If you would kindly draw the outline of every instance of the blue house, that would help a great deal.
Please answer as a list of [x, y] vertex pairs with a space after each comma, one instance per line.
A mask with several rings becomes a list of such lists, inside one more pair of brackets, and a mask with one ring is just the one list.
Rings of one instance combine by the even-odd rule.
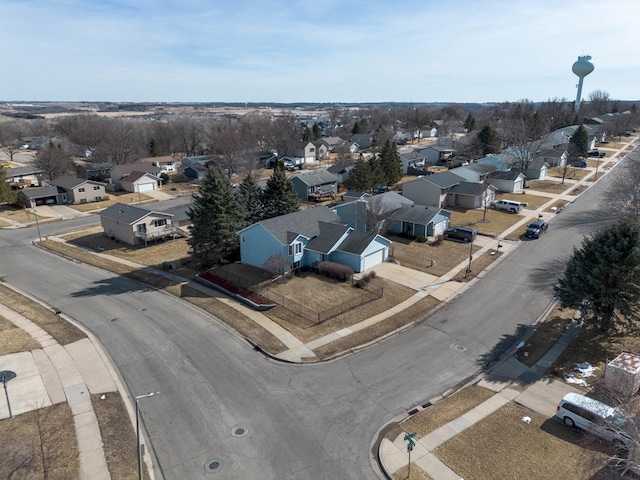
[[271, 257], [278, 256], [284, 258], [289, 265], [288, 271], [304, 267], [314, 268], [322, 261], [330, 261], [350, 266], [356, 272], [361, 272], [387, 260], [391, 241], [375, 233], [358, 231], [348, 226], [332, 211], [326, 207], [317, 207], [261, 221], [239, 231], [241, 262], [262, 268]]
[[450, 221], [451, 213], [440, 208], [414, 204], [412, 205], [405, 205], [394, 212], [387, 218], [386, 224], [386, 228], [389, 233], [428, 237], [429, 236], [436, 236], [443, 233], [449, 227]]

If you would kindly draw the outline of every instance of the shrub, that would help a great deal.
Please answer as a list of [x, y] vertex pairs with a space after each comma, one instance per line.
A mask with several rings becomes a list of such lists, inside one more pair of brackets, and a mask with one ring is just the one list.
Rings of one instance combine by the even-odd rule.
[[375, 271], [371, 271], [370, 273], [369, 271], [369, 277], [371, 280], [375, 279], [377, 275]]
[[362, 279], [357, 280], [354, 284], [355, 287], [363, 289], [366, 288], [367, 284], [367, 282], [364, 278], [360, 278]]
[[418, 235], [416, 238], [416, 242], [420, 243], [424, 243], [428, 240], [427, 239], [424, 235]]
[[325, 261], [318, 264], [318, 270], [320, 274], [343, 281], [345, 281], [352, 278], [354, 272], [352, 268], [338, 263]]

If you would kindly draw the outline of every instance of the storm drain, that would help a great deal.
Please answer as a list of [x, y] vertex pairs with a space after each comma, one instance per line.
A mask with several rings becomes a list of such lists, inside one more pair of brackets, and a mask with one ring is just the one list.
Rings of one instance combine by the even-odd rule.
[[207, 461], [204, 466], [204, 468], [205, 472], [210, 473], [217, 473], [222, 470], [223, 464], [222, 460], [217, 459], [214, 459]]
[[453, 348], [458, 351], [463, 352], [467, 350], [466, 347], [465, 347], [461, 345], [454, 345]]
[[248, 427], [241, 425], [237, 425], [232, 428], [231, 432], [232, 436], [237, 437], [242, 437], [248, 434]]

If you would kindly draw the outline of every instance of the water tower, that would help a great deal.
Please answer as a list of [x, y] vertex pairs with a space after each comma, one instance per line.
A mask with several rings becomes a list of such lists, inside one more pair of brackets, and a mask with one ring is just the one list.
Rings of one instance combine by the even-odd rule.
[[575, 103], [575, 107], [576, 111], [579, 110], [581, 100], [581, 96], [583, 81], [584, 77], [593, 72], [594, 66], [590, 61], [592, 57], [587, 55], [585, 56], [579, 56], [577, 61], [572, 65], [572, 70], [575, 75], [579, 77], [578, 89]]

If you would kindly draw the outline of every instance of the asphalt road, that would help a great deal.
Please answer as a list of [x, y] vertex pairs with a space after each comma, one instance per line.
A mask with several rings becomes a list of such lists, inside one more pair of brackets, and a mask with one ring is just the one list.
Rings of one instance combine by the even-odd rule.
[[[460, 297], [411, 329], [358, 353], [330, 362], [308, 365], [289, 365], [266, 359], [220, 323], [171, 296], [101, 270], [53, 255], [29, 244], [36, 235], [34, 228], [0, 231], [0, 277], [70, 315], [97, 335], [111, 356], [133, 395], [159, 390], [162, 395], [140, 401], [140, 409], [156, 455], [158, 478], [175, 479], [219, 478], [240, 479], [361, 479], [378, 477], [371, 448], [381, 426], [480, 371], [481, 366], [517, 342], [518, 326], [532, 324], [552, 299], [552, 285], [562, 270], [562, 261], [602, 215], [597, 211], [598, 197], [608, 182], [607, 176], [552, 220], [549, 233], [538, 240], [524, 241]], [[79, 219], [41, 226], [44, 236], [80, 225], [91, 220]], [[216, 460], [221, 465], [216, 474], [206, 473], [205, 466]]]

